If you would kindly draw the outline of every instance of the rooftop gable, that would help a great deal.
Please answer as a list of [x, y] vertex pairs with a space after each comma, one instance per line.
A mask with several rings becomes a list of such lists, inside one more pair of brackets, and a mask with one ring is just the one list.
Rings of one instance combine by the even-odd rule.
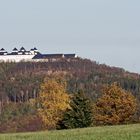
[[20, 51], [26, 51], [24, 47], [22, 47], [21, 46]]
[[2, 53], [7, 53], [7, 51], [3, 48], [1, 48], [0, 51]]
[[14, 48], [13, 51], [18, 51], [18, 49], [16, 48]]

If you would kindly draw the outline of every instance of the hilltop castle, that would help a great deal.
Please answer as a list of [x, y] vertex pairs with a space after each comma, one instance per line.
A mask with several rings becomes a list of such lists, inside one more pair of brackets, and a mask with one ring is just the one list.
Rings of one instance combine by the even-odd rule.
[[34, 62], [43, 61], [57, 61], [64, 58], [68, 59], [77, 58], [77, 55], [75, 54], [41, 54], [38, 50], [37, 48], [30, 49], [30, 51], [28, 51], [23, 47], [22, 46], [19, 50], [16, 48], [13, 49], [11, 53], [8, 53], [4, 48], [0, 49], [0, 62], [13, 62], [28, 61], [36, 61]]

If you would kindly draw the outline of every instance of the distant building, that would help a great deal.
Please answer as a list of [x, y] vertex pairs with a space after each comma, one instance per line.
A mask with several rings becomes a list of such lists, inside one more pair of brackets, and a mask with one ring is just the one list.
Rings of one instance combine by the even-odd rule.
[[14, 48], [11, 53], [11, 55], [18, 55], [18, 49], [16, 48]]
[[36, 61], [34, 62], [38, 61], [36, 62], [41, 61], [58, 61], [62, 59], [68, 59], [77, 58], [77, 55], [75, 54], [41, 54], [38, 50], [37, 48], [30, 49], [30, 51], [28, 51], [23, 47], [22, 46], [19, 50], [16, 48], [13, 49], [11, 53], [8, 53], [4, 48], [0, 49], [0, 62], [13, 62], [28, 61]]
[[6, 52], [4, 48], [3, 48], [1, 49], [0, 50], [0, 55], [7, 55], [7, 50]]

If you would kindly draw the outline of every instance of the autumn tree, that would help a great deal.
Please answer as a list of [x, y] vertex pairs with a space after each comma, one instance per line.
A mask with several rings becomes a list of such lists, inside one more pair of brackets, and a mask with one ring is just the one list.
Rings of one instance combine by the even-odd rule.
[[94, 117], [97, 124], [109, 124], [107, 125], [119, 124], [126, 123], [124, 122], [130, 121], [130, 120], [135, 113], [136, 111], [136, 100], [133, 95], [129, 92], [124, 90], [115, 83], [114, 83], [109, 86], [106, 86], [103, 91], [103, 95], [98, 99], [95, 105], [94, 112], [95, 117]]
[[56, 123], [60, 120], [62, 119], [63, 112], [69, 107], [69, 96], [66, 91], [66, 83], [63, 79], [59, 77], [60, 78], [46, 78], [44, 82], [41, 86], [41, 88], [38, 99], [37, 98], [38, 107], [39, 105], [38, 112], [39, 116], [41, 117], [44, 123], [48, 129], [52, 129], [56, 127]]
[[93, 111], [92, 113], [93, 108], [91, 107], [93, 107], [91, 102], [85, 95], [82, 91], [77, 92], [79, 93], [74, 94], [71, 100], [70, 107], [65, 113], [62, 120], [60, 121], [59, 121], [58, 125], [58, 129], [64, 129], [81, 128], [88, 127], [92, 125], [93, 121]]

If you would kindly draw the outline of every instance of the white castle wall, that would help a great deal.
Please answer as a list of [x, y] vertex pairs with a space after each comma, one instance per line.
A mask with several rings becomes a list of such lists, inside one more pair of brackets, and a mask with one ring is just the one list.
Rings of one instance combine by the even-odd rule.
[[32, 58], [36, 55], [31, 54], [33, 55], [0, 55], [0, 62], [14, 62], [27, 61], [32, 61]]

